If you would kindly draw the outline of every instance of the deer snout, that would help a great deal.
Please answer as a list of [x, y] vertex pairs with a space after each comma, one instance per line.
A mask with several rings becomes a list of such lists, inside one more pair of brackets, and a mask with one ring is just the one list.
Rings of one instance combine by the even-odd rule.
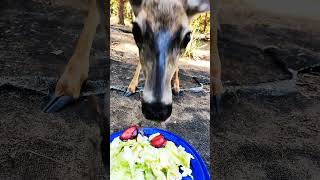
[[170, 82], [170, 80], [166, 80], [165, 82], [161, 81], [161, 83], [155, 83], [158, 81], [147, 80], [145, 84], [145, 85], [142, 98], [142, 112], [144, 115], [146, 119], [153, 120], [164, 121], [168, 119], [171, 115], [172, 111], [172, 92]]
[[168, 119], [171, 115], [172, 111], [172, 92], [170, 86], [165, 86], [165, 88], [160, 91], [160, 90], [154, 88], [148, 88], [149, 83], [147, 83], [143, 93], [142, 104], [142, 113], [144, 114], [145, 118], [151, 120], [164, 121]]
[[146, 119], [153, 120], [164, 121], [168, 119], [171, 115], [172, 111], [172, 104], [166, 104], [155, 102], [157, 103], [152, 103], [142, 102], [142, 112], [144, 115]]

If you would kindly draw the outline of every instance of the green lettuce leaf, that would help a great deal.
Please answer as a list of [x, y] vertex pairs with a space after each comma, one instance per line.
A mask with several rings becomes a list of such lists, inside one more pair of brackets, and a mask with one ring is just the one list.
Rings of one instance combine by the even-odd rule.
[[184, 177], [188, 176], [192, 177], [192, 171], [190, 168], [190, 161], [195, 158], [190, 154], [186, 152], [184, 148], [180, 146], [178, 148], [172, 141], [167, 141], [165, 148], [155, 148], [151, 145], [149, 141], [159, 133], [152, 135], [148, 138], [140, 135], [138, 135], [137, 139], [129, 140], [125, 142], [120, 140], [119, 137], [115, 138], [110, 145], [110, 168], [111, 172], [110, 177], [111, 179], [122, 180], [180, 180]]

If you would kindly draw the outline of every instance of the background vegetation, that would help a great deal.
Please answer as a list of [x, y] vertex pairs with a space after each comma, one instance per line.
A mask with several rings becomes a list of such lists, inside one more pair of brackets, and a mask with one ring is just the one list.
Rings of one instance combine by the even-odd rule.
[[[185, 57], [193, 58], [194, 56], [194, 49], [197, 49], [208, 43], [210, 36], [210, 12], [206, 12], [208, 13], [199, 14], [194, 17], [190, 23], [190, 26], [192, 30], [192, 40], [188, 45], [183, 55]], [[111, 18], [115, 18], [115, 16], [117, 20], [117, 24], [122, 25], [128, 25], [128, 23], [132, 22], [134, 17], [134, 15], [129, 2], [127, 1], [129, 0], [111, 0], [110, 2], [110, 6]]]
[[[111, 17], [113, 17], [117, 16], [118, 18], [118, 24], [120, 24], [124, 25], [126, 20], [127, 21], [131, 22], [133, 20], [134, 16], [131, 7], [129, 2], [128, 4], [128, 0], [111, 0], [110, 3], [110, 7]], [[210, 12], [206, 13], [200, 14], [194, 17], [191, 23], [191, 28], [196, 31], [193, 31], [196, 33], [209, 35], [210, 31]]]

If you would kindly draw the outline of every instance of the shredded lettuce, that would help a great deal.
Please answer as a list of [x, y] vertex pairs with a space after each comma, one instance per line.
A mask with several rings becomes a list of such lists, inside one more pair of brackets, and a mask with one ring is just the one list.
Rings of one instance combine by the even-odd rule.
[[138, 135], [137, 139], [125, 141], [121, 141], [118, 137], [113, 140], [110, 146], [110, 165], [111, 175], [110, 179], [119, 180], [180, 180], [184, 177], [190, 176], [192, 179], [192, 171], [190, 168], [190, 160], [195, 158], [191, 154], [187, 153], [184, 148], [180, 146], [178, 147], [171, 141], [167, 141], [166, 146], [162, 148], [156, 148], [151, 145], [149, 141], [159, 133], [152, 135], [149, 138], [144, 136]]

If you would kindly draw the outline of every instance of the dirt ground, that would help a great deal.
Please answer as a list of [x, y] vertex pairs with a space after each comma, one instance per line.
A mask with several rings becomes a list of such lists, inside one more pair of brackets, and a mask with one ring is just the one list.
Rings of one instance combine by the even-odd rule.
[[47, 114], [42, 112], [43, 105], [48, 101], [48, 90], [56, 81], [72, 53], [82, 27], [82, 22], [85, 12], [64, 7], [54, 7], [47, 4], [36, 3], [31, 1], [6, 1], [0, 3], [0, 80], [0, 179], [88, 179], [93, 171], [98, 179], [102, 179], [105, 175], [99, 155], [92, 142], [96, 140], [99, 130], [95, 122], [95, 116], [91, 110], [87, 108], [89, 104], [87, 95], [96, 94], [102, 99], [106, 87], [103, 87], [107, 68], [104, 64], [105, 54], [105, 47], [103, 35], [99, 32], [94, 43], [91, 57], [90, 80], [91, 87], [87, 87], [79, 101], [62, 111], [54, 114]]
[[313, 21], [287, 20], [282, 16], [272, 16], [265, 18], [271, 14], [264, 13], [262, 19], [259, 13], [248, 12], [244, 13], [226, 9], [222, 10], [221, 23], [221, 30], [219, 36], [219, 47], [222, 64], [222, 77], [226, 90], [223, 99], [223, 113], [211, 121], [211, 166], [213, 174], [213, 179], [243, 179], [262, 180], [266, 179], [279, 180], [303, 180], [307, 179], [314, 180], [319, 179], [320, 175], [320, 145], [320, 75], [319, 71], [320, 59], [319, 53], [320, 33], [319, 29], [303, 29], [299, 24], [309, 24], [304, 27], [311, 27]]

